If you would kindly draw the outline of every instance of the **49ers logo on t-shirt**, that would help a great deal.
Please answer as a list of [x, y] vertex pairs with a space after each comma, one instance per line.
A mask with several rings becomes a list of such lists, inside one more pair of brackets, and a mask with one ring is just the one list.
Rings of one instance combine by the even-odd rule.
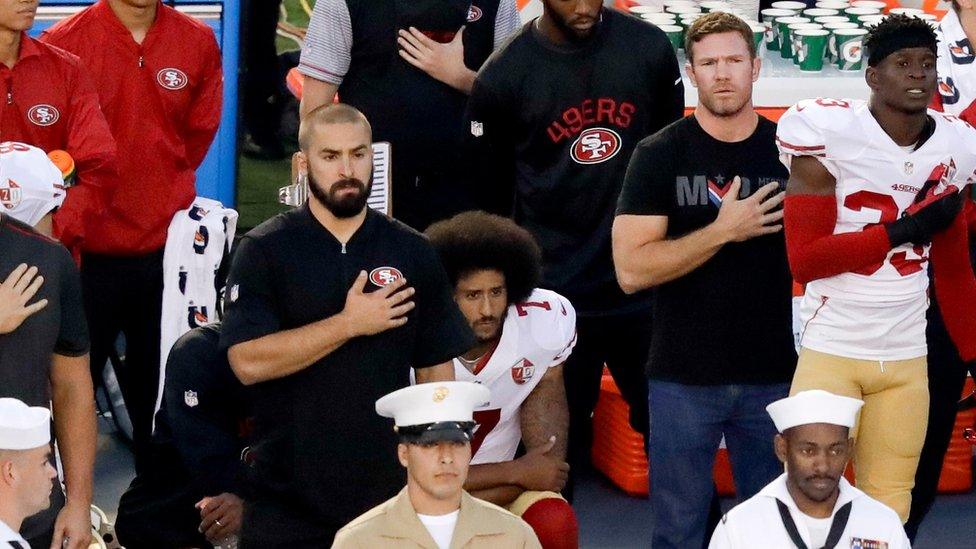
[[12, 179], [8, 179], [6, 187], [0, 187], [0, 202], [6, 209], [12, 209], [18, 206], [22, 199], [22, 190], [19, 185], [15, 183]]
[[48, 126], [52, 125], [58, 121], [60, 117], [59, 110], [51, 105], [45, 104], [39, 104], [30, 108], [27, 112], [27, 116], [30, 121], [36, 125], [41, 126]]
[[514, 364], [511, 369], [512, 380], [519, 385], [526, 383], [534, 377], [535, 371], [535, 365], [525, 357]]
[[574, 161], [581, 164], [594, 164], [603, 162], [615, 156], [620, 151], [621, 139], [618, 133], [606, 128], [592, 128], [583, 131], [573, 144], [571, 150], [571, 156]]
[[162, 87], [173, 91], [183, 89], [188, 83], [188, 78], [184, 72], [176, 68], [163, 68], [157, 74], [157, 81]]
[[403, 277], [402, 273], [394, 267], [384, 266], [372, 270], [369, 275], [369, 280], [377, 286], [382, 287], [389, 285]]
[[472, 23], [477, 21], [481, 19], [483, 15], [483, 11], [477, 6], [471, 5], [468, 12], [467, 17], [467, 22]]

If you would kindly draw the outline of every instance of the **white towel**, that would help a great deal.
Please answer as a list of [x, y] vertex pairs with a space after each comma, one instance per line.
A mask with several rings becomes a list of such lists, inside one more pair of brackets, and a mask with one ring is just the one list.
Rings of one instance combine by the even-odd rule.
[[218, 321], [218, 290], [216, 286], [217, 272], [225, 256], [230, 252], [236, 229], [238, 214], [234, 209], [225, 208], [217, 201], [197, 196], [190, 208], [177, 212], [170, 223], [163, 260], [164, 282], [162, 305], [159, 382], [155, 410], [160, 408], [162, 398], [166, 364], [170, 350], [178, 339], [191, 329]]

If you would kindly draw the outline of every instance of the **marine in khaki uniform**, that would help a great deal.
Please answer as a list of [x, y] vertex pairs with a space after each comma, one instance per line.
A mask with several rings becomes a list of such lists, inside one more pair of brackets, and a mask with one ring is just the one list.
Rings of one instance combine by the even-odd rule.
[[462, 490], [471, 457], [470, 441], [476, 424], [472, 418], [472, 411], [489, 400], [489, 389], [477, 384], [468, 382], [434, 382], [404, 388], [387, 395], [376, 402], [376, 410], [381, 416], [394, 418], [400, 441], [397, 447], [398, 460], [407, 469], [408, 485], [396, 496], [350, 522], [337, 533], [332, 548], [394, 548], [415, 547], [429, 549], [472, 549], [541, 548], [533, 530], [518, 517], [492, 504], [473, 498]]

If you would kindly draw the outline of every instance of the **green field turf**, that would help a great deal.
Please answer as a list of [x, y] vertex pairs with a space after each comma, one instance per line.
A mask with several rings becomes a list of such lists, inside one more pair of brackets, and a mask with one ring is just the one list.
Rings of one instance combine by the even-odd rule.
[[[238, 225], [241, 233], [257, 225], [276, 214], [287, 209], [277, 203], [277, 190], [288, 183], [290, 172], [290, 161], [261, 161], [240, 157], [237, 190], [237, 208], [240, 214]], [[288, 22], [305, 28], [308, 23], [308, 17], [299, 0], [283, 0], [288, 14]], [[299, 49], [297, 43], [279, 35], [277, 41], [279, 52]], [[315, 0], [307, 0], [308, 6], [314, 6]]]

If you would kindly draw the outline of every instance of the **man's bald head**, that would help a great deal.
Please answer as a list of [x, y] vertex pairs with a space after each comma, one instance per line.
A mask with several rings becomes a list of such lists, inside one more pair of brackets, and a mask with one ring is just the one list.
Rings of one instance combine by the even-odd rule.
[[329, 103], [321, 106], [308, 113], [301, 121], [299, 129], [299, 147], [302, 152], [308, 153], [313, 133], [317, 131], [324, 126], [332, 124], [363, 124], [371, 138], [372, 133], [371, 126], [364, 114], [356, 108], [349, 105], [340, 103], [334, 104]]

